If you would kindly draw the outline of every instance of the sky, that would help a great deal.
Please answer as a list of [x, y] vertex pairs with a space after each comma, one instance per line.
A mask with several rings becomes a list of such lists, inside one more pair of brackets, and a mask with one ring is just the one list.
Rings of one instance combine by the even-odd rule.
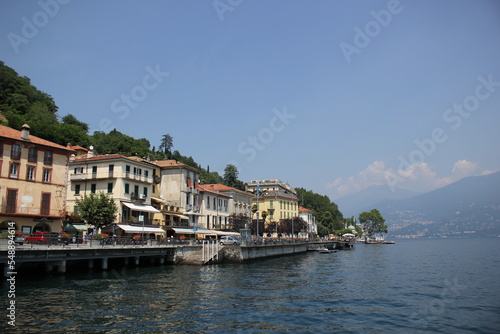
[[443, 186], [466, 176], [481, 175], [500, 170], [500, 1], [428, 0], [410, 1], [240, 0], [145, 1], [47, 0], [33, 1], [1, 0], [0, 5], [0, 60], [54, 98], [60, 117], [70, 113], [89, 125], [92, 130], [108, 132], [113, 129], [134, 137], [147, 139], [157, 148], [164, 133], [173, 136], [174, 149], [221, 174], [228, 163], [238, 166], [240, 180], [277, 179], [337, 199], [375, 185], [386, 185], [393, 190], [400, 188], [423, 192]]

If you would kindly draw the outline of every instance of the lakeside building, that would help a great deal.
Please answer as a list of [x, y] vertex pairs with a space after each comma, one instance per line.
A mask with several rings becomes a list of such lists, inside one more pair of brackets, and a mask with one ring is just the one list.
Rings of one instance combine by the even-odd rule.
[[258, 220], [263, 218], [263, 212], [266, 217], [264, 222], [265, 226], [281, 220], [298, 217], [299, 213], [298, 196], [295, 190], [288, 184], [276, 179], [271, 180], [255, 180], [248, 183], [246, 188], [248, 192], [253, 193], [252, 201], [255, 205], [257, 210], [255, 211], [257, 221]]
[[253, 195], [254, 194], [221, 184], [204, 184], [203, 187], [208, 189], [228, 195], [231, 197], [229, 201], [229, 215], [243, 215], [251, 218], [252, 213], [251, 211], [253, 200]]
[[[81, 199], [86, 195], [103, 192], [111, 196], [119, 209], [114, 223], [154, 225], [153, 214], [161, 212], [151, 205], [151, 198], [155, 185], [154, 181], [155, 165], [143, 159], [135, 157], [127, 157], [117, 154], [95, 155], [92, 148], [86, 153], [82, 150], [83, 154], [71, 158], [69, 164], [70, 171], [68, 176], [69, 184], [67, 195], [68, 211], [71, 216], [78, 216], [77, 199]], [[74, 226], [77, 230], [81, 228]]]
[[317, 235], [317, 226], [314, 215], [313, 216], [313, 211], [300, 206], [299, 207], [299, 217], [303, 219], [307, 224], [307, 232], [309, 236], [313, 235]]
[[159, 185], [155, 189], [152, 200], [161, 208], [161, 214], [154, 216], [161, 220], [161, 225], [166, 227], [166, 229], [171, 230], [182, 227], [184, 228], [199, 227], [200, 207], [200, 191], [198, 188], [200, 170], [174, 160], [153, 161], [159, 172], [154, 176], [158, 178]]
[[16, 230], [28, 234], [36, 232], [60, 232], [63, 228], [63, 221], [66, 215], [66, 197], [68, 166], [69, 158], [73, 151], [64, 146], [30, 135], [30, 127], [24, 123], [21, 132], [6, 126], [0, 125], [0, 230], [6, 230], [12, 223]]
[[199, 221], [199, 227], [207, 229], [215, 229], [224, 230], [229, 227], [229, 203], [232, 198], [231, 196], [211, 189], [203, 185], [199, 185], [198, 188], [200, 192], [201, 206], [201, 215]]

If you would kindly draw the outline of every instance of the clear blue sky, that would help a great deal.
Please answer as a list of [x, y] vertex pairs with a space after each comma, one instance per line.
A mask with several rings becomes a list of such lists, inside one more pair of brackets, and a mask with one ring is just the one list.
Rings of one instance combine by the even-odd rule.
[[173, 135], [175, 149], [222, 174], [227, 162], [237, 164], [242, 180], [278, 178], [294, 186], [307, 188], [335, 199], [373, 185], [385, 184], [424, 192], [466, 176], [500, 170], [500, 1], [408, 1], [315, 1], [307, 0], [255, 1], [251, 0], [189, 1], [58, 1], [54, 0], [28, 1], [2, 0], [0, 4], [0, 59], [54, 98], [61, 116], [71, 113], [95, 130], [108, 131], [113, 128], [137, 138], [146, 138], [157, 148], [163, 134]]

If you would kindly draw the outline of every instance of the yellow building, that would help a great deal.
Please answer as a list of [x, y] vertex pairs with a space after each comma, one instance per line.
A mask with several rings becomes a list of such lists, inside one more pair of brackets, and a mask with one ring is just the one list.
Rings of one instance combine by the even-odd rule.
[[30, 135], [30, 127], [26, 123], [20, 131], [0, 125], [0, 230], [5, 230], [10, 226], [14, 226], [17, 231], [21, 231], [26, 234], [30, 234], [36, 231], [51, 232], [60, 232], [63, 227], [63, 221], [66, 215], [66, 191], [69, 156], [74, 152], [64, 146]]
[[279, 180], [259, 180], [257, 181], [250, 181], [247, 185], [247, 190], [253, 194], [253, 202], [257, 207], [258, 218], [262, 219], [263, 213], [267, 215], [265, 221], [266, 225], [286, 219], [297, 217], [299, 216], [299, 212], [298, 197], [296, 192], [290, 185]]

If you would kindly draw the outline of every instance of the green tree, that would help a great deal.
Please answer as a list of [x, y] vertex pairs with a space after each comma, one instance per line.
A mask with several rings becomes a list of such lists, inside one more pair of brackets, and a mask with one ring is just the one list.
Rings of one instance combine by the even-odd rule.
[[233, 214], [229, 216], [229, 222], [230, 230], [235, 232], [239, 232], [242, 229], [247, 229], [251, 228], [252, 222], [251, 218], [241, 213], [237, 215]]
[[224, 174], [223, 178], [224, 180], [224, 184], [230, 187], [234, 187], [237, 185], [239, 172], [238, 171], [236, 166], [232, 164], [228, 164], [225, 168], [224, 170]]
[[207, 171], [203, 169], [200, 174], [199, 176], [200, 180], [201, 183], [206, 184], [222, 184], [224, 183], [224, 179], [216, 172], [207, 172]]
[[120, 154], [126, 156], [136, 156], [145, 158], [151, 153], [150, 148], [150, 143], [146, 138], [136, 139], [130, 136], [124, 134], [114, 129], [107, 134], [97, 130], [90, 138], [95, 150], [101, 154]]
[[318, 228], [318, 234], [323, 236], [329, 233], [326, 231], [332, 232], [342, 228], [343, 215], [339, 210], [337, 204], [331, 201], [328, 196], [315, 193], [312, 191], [301, 188], [295, 188], [296, 191], [300, 200], [300, 205], [308, 209], [313, 210], [318, 226], [322, 226], [322, 229]]
[[367, 236], [370, 237], [375, 234], [382, 233], [388, 233], [388, 227], [384, 224], [385, 220], [381, 214], [378, 209], [373, 209], [368, 212], [362, 212], [359, 216], [359, 222], [366, 227]]
[[68, 114], [62, 118], [62, 123], [75, 126], [81, 129], [83, 132], [88, 133], [89, 129], [89, 125], [86, 123], [79, 121], [76, 117], [71, 114]]
[[118, 209], [112, 197], [100, 191], [99, 193], [86, 195], [81, 199], [77, 199], [76, 204], [78, 207], [79, 216], [88, 223], [94, 225], [98, 230], [114, 222]]
[[171, 156], [171, 150], [173, 146], [173, 138], [172, 136], [168, 134], [164, 134], [162, 137], [161, 142], [159, 148], [159, 150], [163, 152], [166, 158], [169, 159]]

